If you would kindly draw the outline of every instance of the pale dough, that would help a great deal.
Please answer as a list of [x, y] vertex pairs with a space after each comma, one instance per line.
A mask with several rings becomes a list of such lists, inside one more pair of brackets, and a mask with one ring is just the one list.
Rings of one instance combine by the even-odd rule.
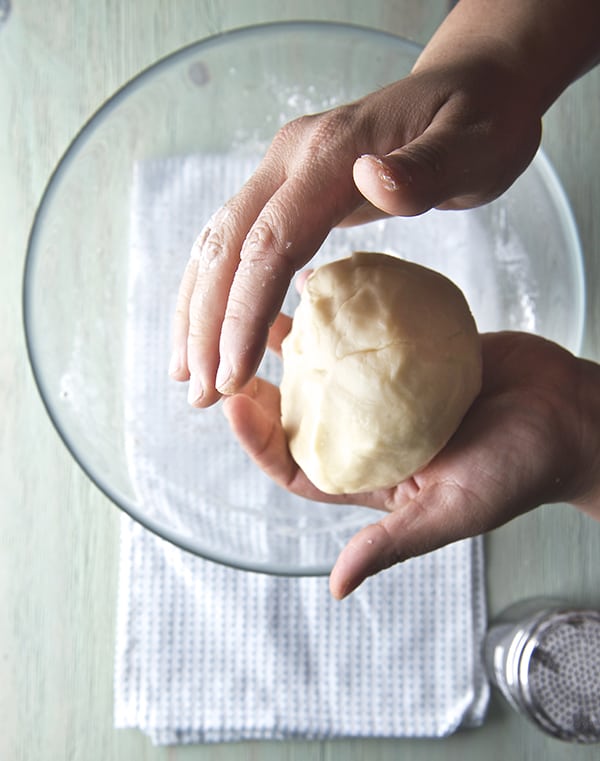
[[443, 448], [458, 426], [481, 387], [481, 346], [476, 326], [464, 296], [457, 286], [439, 273], [389, 255], [360, 252], [320, 267], [307, 279], [291, 330], [282, 345], [283, 375], [281, 386], [281, 414], [292, 456], [316, 486], [331, 494], [359, 492], [394, 486], [422, 468]]

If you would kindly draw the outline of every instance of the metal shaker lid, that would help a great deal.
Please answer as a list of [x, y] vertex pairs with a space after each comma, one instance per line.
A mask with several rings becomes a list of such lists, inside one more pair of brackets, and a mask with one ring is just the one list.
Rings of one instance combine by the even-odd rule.
[[546, 616], [539, 622], [524, 648], [519, 661], [519, 681], [522, 703], [532, 718], [551, 734], [562, 739], [584, 743], [600, 742], [600, 611], [564, 610]]

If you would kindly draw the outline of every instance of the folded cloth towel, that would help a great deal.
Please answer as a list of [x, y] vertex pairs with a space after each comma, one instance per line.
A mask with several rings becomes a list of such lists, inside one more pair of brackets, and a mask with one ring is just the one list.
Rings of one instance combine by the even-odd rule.
[[[290, 578], [236, 570], [186, 553], [151, 533], [124, 515], [121, 526], [120, 578], [115, 668], [115, 726], [140, 729], [156, 744], [235, 741], [252, 739], [445, 736], [460, 727], [480, 725], [485, 715], [489, 690], [480, 659], [480, 645], [485, 630], [484, 569], [481, 539], [466, 540], [405, 563], [374, 577], [342, 603], [332, 600], [324, 577]], [[163, 441], [161, 409], [151, 419], [139, 412], [170, 398], [153, 387], [148, 377], [172, 384], [165, 373], [170, 329], [170, 313], [156, 306], [165, 302], [165, 293], [175, 293], [182, 268], [180, 254], [190, 247], [193, 231], [246, 177], [255, 163], [251, 158], [235, 162], [219, 156], [193, 156], [143, 162], [136, 167], [132, 207], [127, 359], [128, 373], [125, 397], [128, 426], [126, 445], [131, 479], [139, 499], [166, 512], [179, 498], [188, 506], [198, 495], [196, 480], [186, 483], [182, 461], [189, 460], [194, 479], [202, 472], [195, 451], [171, 451]], [[175, 493], [159, 478], [157, 464], [164, 469], [166, 458], [171, 458], [180, 478]], [[386, 247], [368, 236], [362, 244], [353, 237], [340, 243], [344, 249]], [[181, 417], [182, 436], [195, 417], [205, 412]], [[224, 197], [214, 198], [215, 186]]]

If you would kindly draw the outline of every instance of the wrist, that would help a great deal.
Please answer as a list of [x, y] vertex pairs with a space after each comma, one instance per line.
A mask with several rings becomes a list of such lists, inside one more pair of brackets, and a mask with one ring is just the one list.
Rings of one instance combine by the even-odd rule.
[[526, 97], [536, 104], [540, 117], [567, 86], [600, 60], [600, 3], [587, 0], [573, 0], [568, 3], [561, 0], [461, 0], [435, 33], [417, 61], [414, 72], [433, 66], [447, 66], [459, 61], [470, 60], [476, 67], [480, 61], [495, 61], [514, 73], [516, 84]]

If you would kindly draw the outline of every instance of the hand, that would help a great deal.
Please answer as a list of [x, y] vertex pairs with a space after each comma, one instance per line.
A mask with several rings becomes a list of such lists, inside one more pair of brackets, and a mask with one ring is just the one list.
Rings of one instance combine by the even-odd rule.
[[[598, 386], [598, 366], [578, 359], [552, 342], [528, 334], [507, 332], [482, 335], [483, 387], [453, 438], [426, 468], [394, 488], [359, 494], [327, 495], [316, 488], [292, 459], [281, 424], [279, 389], [256, 377], [238, 394], [225, 400], [223, 408], [231, 427], [244, 448], [262, 470], [284, 488], [306, 498], [326, 502], [359, 504], [387, 512], [384, 518], [360, 531], [341, 552], [330, 577], [331, 592], [337, 599], [346, 596], [366, 578], [394, 564], [467, 537], [486, 532], [539, 505], [559, 501], [571, 501], [600, 518], [600, 484], [598, 480], [600, 445]], [[281, 314], [272, 327], [269, 344], [277, 352], [292, 322]]]
[[175, 380], [189, 380], [189, 401], [200, 408], [214, 403], [222, 393], [235, 393], [253, 376], [265, 347], [269, 326], [275, 318], [294, 272], [310, 260], [334, 225], [360, 223], [381, 215], [416, 215], [432, 207], [465, 208], [489, 201], [505, 190], [532, 159], [540, 139], [540, 113], [537, 100], [521, 90], [521, 75], [499, 55], [479, 55], [438, 66], [421, 65], [411, 76], [354, 103], [321, 114], [297, 119], [279, 131], [259, 168], [242, 189], [214, 216], [196, 241], [181, 284], [174, 325], [173, 356], [170, 371]]

